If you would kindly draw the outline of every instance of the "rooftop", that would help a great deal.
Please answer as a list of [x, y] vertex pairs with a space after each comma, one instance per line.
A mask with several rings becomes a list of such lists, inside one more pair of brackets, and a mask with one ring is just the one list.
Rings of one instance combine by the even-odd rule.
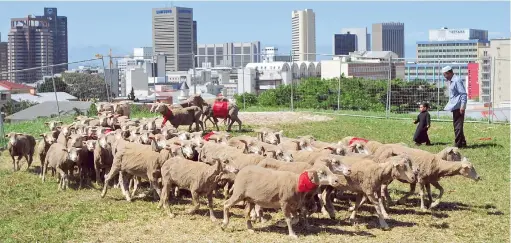
[[[11, 96], [11, 100], [16, 101], [27, 101], [39, 103], [42, 103], [46, 101], [54, 101], [56, 100], [55, 93], [53, 92], [44, 92], [42, 93], [37, 93], [33, 95], [29, 93], [19, 94], [12, 94]], [[77, 100], [78, 98], [69, 94], [65, 92], [57, 92], [57, 100], [60, 101], [64, 101]]]
[[[6, 117], [6, 120], [16, 121], [20, 121], [33, 120], [39, 117], [49, 117], [53, 115], [57, 115], [57, 101], [45, 101], [45, 102], [35, 105]], [[86, 112], [90, 108], [91, 102], [73, 101], [63, 102], [59, 103], [60, 115], [74, 114], [74, 108], [76, 108], [83, 112]]]
[[1, 82], [0, 80], [0, 86], [1, 86], [8, 90], [24, 90], [22, 89], [29, 90], [34, 88], [32, 87], [27, 85], [16, 83], [11, 82], [6, 80], [2, 80]]

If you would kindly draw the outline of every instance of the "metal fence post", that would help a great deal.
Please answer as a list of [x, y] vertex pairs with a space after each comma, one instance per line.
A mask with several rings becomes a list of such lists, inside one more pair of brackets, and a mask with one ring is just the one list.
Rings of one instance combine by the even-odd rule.
[[4, 148], [4, 146], [6, 146], [4, 142], [5, 142], [5, 134], [3, 118], [3, 114], [0, 110], [0, 140], [1, 144], [0, 148]]
[[[96, 57], [101, 57], [104, 73], [104, 78], [106, 91], [107, 97], [107, 101], [110, 100], [109, 95], [108, 89], [108, 85], [106, 79], [106, 74], [105, 69], [106, 69], [104, 61], [104, 59], [103, 55], [98, 55], [100, 54], [96, 55]], [[126, 92], [128, 92], [127, 90]]]
[[338, 82], [337, 103], [337, 110], [339, 113], [340, 109], [340, 105], [341, 91], [341, 86], [342, 70], [342, 61], [340, 57], [339, 60], [339, 78]]
[[[442, 77], [442, 75], [438, 75], [437, 88], [437, 119], [440, 119], [440, 81]], [[441, 74], [440, 59], [438, 59], [437, 64], [438, 62], [438, 67], [437, 67]]]
[[293, 57], [294, 53], [291, 49], [291, 78], [292, 76], [291, 83], [291, 90], [290, 99], [291, 99], [290, 101], [291, 111], [294, 111], [294, 107], [293, 94], [294, 75], [293, 68], [293, 61], [294, 63]]
[[497, 61], [495, 57], [492, 57], [492, 63], [491, 61], [492, 67], [491, 65], [492, 70], [490, 74], [491, 88], [490, 93], [491, 91], [490, 108], [489, 117], [489, 121], [490, 123], [493, 122], [493, 115], [495, 111], [494, 109], [495, 103], [495, 90], [496, 72], [495, 65], [496, 67], [496, 61]]
[[389, 118], [389, 114], [391, 109], [391, 87], [392, 73], [392, 69], [391, 58], [390, 56], [388, 60], [389, 62], [389, 70], [388, 75], [387, 92], [387, 97], [386, 112], [386, 116], [387, 120]]
[[57, 110], [58, 117], [60, 117], [60, 111], [58, 98], [57, 93], [56, 86], [54, 78], [53, 69], [51, 69], [51, 72], [50, 70], [53, 85], [55, 97], [56, 100]]

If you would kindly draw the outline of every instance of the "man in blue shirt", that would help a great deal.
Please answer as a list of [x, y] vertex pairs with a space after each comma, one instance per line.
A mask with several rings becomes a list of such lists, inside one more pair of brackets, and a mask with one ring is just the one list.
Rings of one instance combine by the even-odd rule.
[[463, 130], [465, 112], [467, 101], [467, 93], [463, 81], [457, 76], [453, 72], [452, 67], [447, 66], [442, 69], [444, 77], [446, 78], [449, 90], [449, 100], [444, 110], [453, 112], [453, 122], [455, 137], [455, 142], [454, 146], [459, 148], [466, 147], [466, 142]]

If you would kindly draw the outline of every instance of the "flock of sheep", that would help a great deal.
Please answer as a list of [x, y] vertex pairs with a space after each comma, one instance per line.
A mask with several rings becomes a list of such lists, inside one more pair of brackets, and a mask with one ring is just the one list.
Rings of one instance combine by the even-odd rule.
[[[197, 124], [197, 130], [209, 118], [207, 109], [201, 106], [179, 107], [157, 103], [151, 108], [151, 112], [172, 113], [169, 117], [172, 126], [157, 126], [163, 118], [130, 119], [130, 103], [111, 104], [98, 104], [99, 118], [92, 118], [80, 116], [71, 124], [65, 125], [58, 121], [47, 122], [49, 132], [42, 134], [36, 150], [36, 142], [33, 136], [21, 133], [8, 133], [8, 149], [12, 158], [14, 170], [20, 170], [19, 160], [24, 157], [30, 166], [36, 152], [41, 162], [41, 176], [44, 183], [48, 169], [58, 176], [59, 190], [68, 188], [70, 178], [75, 178], [79, 188], [86, 182], [94, 181], [104, 186], [100, 197], [105, 195], [110, 184], [120, 188], [127, 201], [131, 201], [142, 181], [148, 181], [154, 198], [159, 199], [158, 208], [163, 207], [170, 217], [176, 216], [169, 207], [170, 197], [179, 197], [179, 189], [191, 191], [192, 205], [186, 213], [193, 214], [199, 207], [199, 196], [206, 196], [211, 220], [216, 221], [213, 211], [213, 197], [225, 197], [222, 230], [229, 224], [229, 209], [233, 206], [244, 206], [247, 228], [252, 231], [252, 223], [266, 221], [268, 217], [263, 210], [282, 209], [290, 237], [297, 237], [292, 226], [299, 222], [307, 229], [307, 217], [318, 211], [331, 218], [336, 217], [333, 202], [339, 201], [343, 192], [352, 192], [356, 194], [356, 203], [348, 209], [352, 212], [349, 219], [354, 221], [358, 209], [366, 202], [374, 206], [381, 228], [388, 229], [388, 208], [394, 204], [386, 188], [394, 180], [410, 184], [410, 192], [396, 202], [404, 204], [407, 197], [412, 196], [418, 183], [420, 194], [420, 207], [424, 209], [437, 207], [444, 191], [439, 182], [442, 177], [460, 175], [476, 181], [480, 179], [473, 166], [455, 147], [448, 147], [436, 154], [408, 147], [403, 144], [387, 144], [355, 137], [346, 137], [336, 143], [321, 142], [310, 135], [294, 138], [284, 137], [283, 132], [264, 128], [256, 130], [257, 136], [232, 136], [226, 132], [212, 132], [204, 136], [203, 132], [186, 132], [177, 130], [177, 126]], [[439, 190], [438, 198], [433, 202], [430, 185]], [[230, 112], [229, 125], [238, 120], [236, 107], [236, 112]], [[430, 203], [425, 202], [426, 193]]]

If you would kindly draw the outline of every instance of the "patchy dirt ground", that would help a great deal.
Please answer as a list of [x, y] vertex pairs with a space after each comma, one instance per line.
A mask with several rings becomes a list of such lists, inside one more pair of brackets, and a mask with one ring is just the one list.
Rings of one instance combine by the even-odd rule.
[[239, 116], [244, 124], [257, 125], [288, 124], [307, 122], [319, 122], [332, 120], [332, 118], [327, 116], [311, 114], [294, 112], [240, 112]]

